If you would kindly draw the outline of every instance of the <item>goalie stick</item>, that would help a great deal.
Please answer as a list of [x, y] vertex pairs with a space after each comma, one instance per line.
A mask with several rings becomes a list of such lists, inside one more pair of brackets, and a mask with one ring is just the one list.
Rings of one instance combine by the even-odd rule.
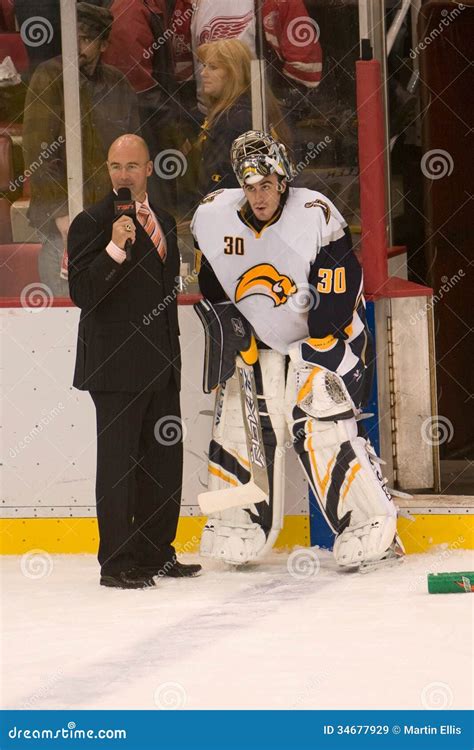
[[236, 362], [242, 411], [250, 469], [250, 481], [246, 484], [231, 488], [200, 493], [197, 500], [204, 515], [236, 507], [247, 507], [263, 501], [269, 502], [269, 481], [259, 413], [254, 372], [252, 366], [245, 363], [241, 357], [237, 355]]

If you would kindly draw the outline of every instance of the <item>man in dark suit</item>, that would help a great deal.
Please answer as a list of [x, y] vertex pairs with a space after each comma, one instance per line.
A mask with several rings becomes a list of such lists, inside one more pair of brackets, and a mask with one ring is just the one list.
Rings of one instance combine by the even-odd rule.
[[[180, 358], [176, 278], [180, 274], [175, 219], [148, 203], [147, 180], [153, 168], [145, 141], [136, 135], [123, 135], [110, 146], [107, 164], [114, 192], [76, 217], [68, 233], [70, 296], [81, 309], [74, 386], [90, 392], [97, 412], [97, 465], [96, 494], [100, 541], [101, 585], [123, 588], [142, 588], [154, 585], [153, 575], [188, 576], [197, 574], [201, 566], [178, 563], [173, 545], [179, 515], [182, 480], [182, 433], [179, 398], [180, 378]], [[124, 187], [129, 188], [136, 207], [136, 220], [123, 215], [115, 220], [114, 209], [115, 192]], [[130, 260], [124, 250], [128, 238], [132, 243]]]

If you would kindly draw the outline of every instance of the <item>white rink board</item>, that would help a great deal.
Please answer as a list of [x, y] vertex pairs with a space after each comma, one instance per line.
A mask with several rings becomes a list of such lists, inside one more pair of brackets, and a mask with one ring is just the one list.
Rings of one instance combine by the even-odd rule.
[[[3, 517], [74, 517], [95, 515], [95, 411], [89, 394], [72, 388], [79, 311], [76, 307], [39, 309], [21, 308], [0, 308], [2, 335], [2, 443], [3, 467], [1, 511]], [[202, 371], [204, 340], [201, 324], [190, 305], [179, 305], [179, 318], [183, 364], [181, 401], [185, 432], [184, 473], [182, 515], [200, 515], [196, 497], [206, 486], [208, 445], [211, 433], [213, 397], [202, 393]], [[286, 514], [308, 514], [308, 497], [307, 486], [293, 451], [286, 452]]]

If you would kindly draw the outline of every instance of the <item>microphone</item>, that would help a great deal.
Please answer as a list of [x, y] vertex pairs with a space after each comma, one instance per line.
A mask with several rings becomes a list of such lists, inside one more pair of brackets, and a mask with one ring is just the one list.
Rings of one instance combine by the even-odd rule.
[[[117, 192], [117, 197], [114, 201], [114, 214], [116, 218], [124, 215], [129, 217], [135, 221], [136, 211], [135, 202], [132, 198], [130, 188], [122, 187]], [[131, 261], [131, 254], [132, 242], [130, 238], [128, 238], [125, 243], [126, 260]]]

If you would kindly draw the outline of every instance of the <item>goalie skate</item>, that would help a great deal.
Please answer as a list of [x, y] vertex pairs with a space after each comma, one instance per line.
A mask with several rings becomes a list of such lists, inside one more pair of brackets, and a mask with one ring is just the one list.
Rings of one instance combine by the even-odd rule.
[[392, 544], [384, 555], [380, 560], [366, 561], [362, 562], [357, 571], [364, 574], [377, 570], [395, 566], [403, 562], [405, 555], [405, 551], [402, 542], [397, 534]]

